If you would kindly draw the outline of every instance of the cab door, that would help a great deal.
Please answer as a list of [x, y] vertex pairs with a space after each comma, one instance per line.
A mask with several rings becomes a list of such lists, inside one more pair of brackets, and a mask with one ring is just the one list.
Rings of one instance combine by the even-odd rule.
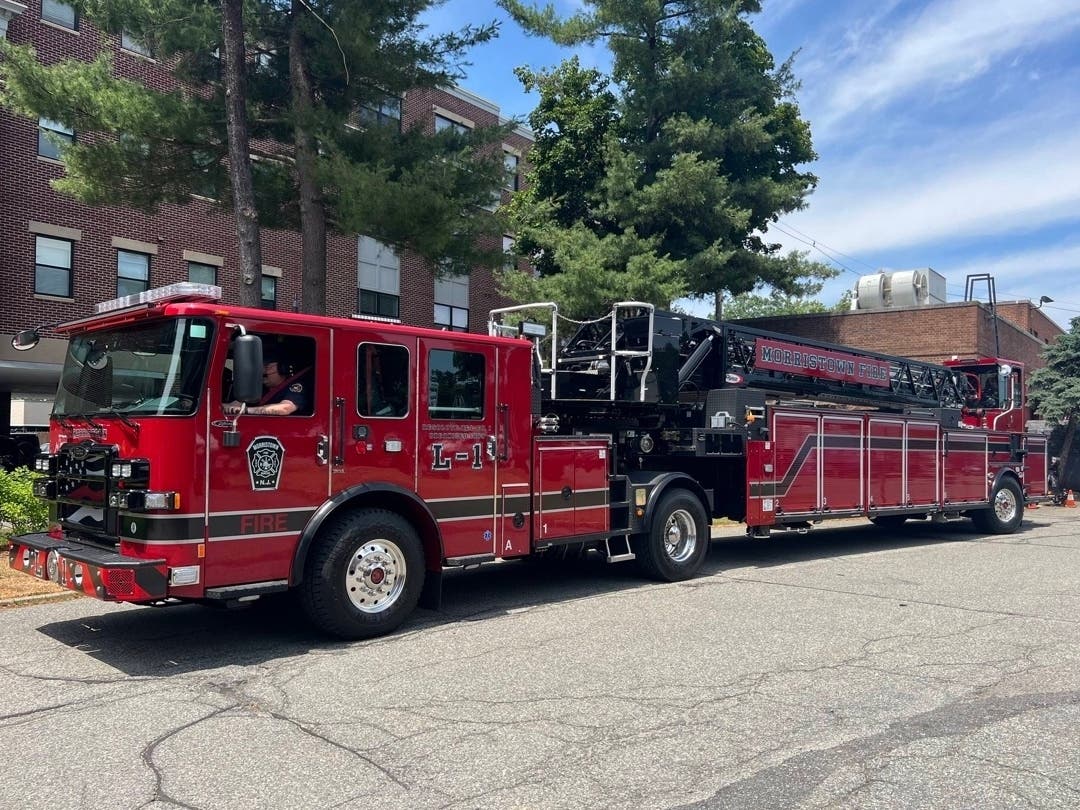
[[497, 358], [495, 345], [472, 341], [422, 337], [419, 341], [419, 381], [417, 425], [418, 493], [433, 512], [442, 533], [444, 555], [449, 559], [493, 555], [495, 551], [496, 484], [498, 452], [497, 413]]
[[[304, 388], [311, 398], [307, 412], [281, 416], [243, 414], [237, 418], [223, 413], [222, 402], [231, 399], [227, 375], [210, 381], [206, 517], [207, 525], [203, 582], [206, 587], [284, 580], [289, 576], [297, 538], [318, 506], [326, 500], [330, 484], [329, 450], [333, 445], [334, 393], [330, 377], [330, 330], [271, 323], [245, 322], [246, 331], [261, 336], [265, 350], [288, 353], [292, 366], [288, 384]], [[238, 441], [228, 437], [234, 417]], [[227, 336], [223, 336], [222, 352], [227, 351]]]

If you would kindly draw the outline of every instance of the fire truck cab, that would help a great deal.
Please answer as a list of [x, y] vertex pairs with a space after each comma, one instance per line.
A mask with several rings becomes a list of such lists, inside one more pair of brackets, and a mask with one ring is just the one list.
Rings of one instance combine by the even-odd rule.
[[[365, 320], [344, 320], [222, 306], [217, 288], [180, 284], [98, 305], [95, 316], [65, 325], [69, 348], [52, 415], [51, 454], [37, 458], [37, 494], [55, 504], [55, 525], [49, 533], [19, 538], [10, 548], [11, 565], [100, 599], [145, 603], [186, 600], [232, 603], [295, 587], [316, 623], [332, 634], [355, 637], [387, 632], [407, 615], [425, 590], [429, 603], [436, 601], [442, 568], [521, 556], [567, 536], [601, 536], [609, 530], [608, 440], [571, 436], [533, 442], [532, 346], [527, 340], [419, 329]], [[290, 415], [265, 414], [267, 402], [289, 396], [302, 404]], [[264, 358], [273, 358], [283, 379], [275, 392], [264, 388]], [[229, 403], [243, 404], [239, 414], [229, 413]]]

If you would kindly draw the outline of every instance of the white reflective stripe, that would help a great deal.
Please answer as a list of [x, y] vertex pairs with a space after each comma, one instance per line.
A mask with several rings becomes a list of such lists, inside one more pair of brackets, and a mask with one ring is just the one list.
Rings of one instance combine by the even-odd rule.
[[208, 539], [212, 543], [230, 541], [242, 541], [278, 537], [284, 537], [297, 536], [302, 532], [298, 531], [292, 531], [290, 532], [283, 532], [259, 534], [224, 536], [215, 536]]

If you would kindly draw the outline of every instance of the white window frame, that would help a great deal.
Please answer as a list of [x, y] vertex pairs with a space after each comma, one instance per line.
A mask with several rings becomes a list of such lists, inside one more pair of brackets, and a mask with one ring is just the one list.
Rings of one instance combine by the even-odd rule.
[[504, 188], [508, 191], [513, 193], [520, 190], [520, 168], [521, 156], [519, 152], [504, 146], [503, 150], [505, 174]]
[[436, 328], [467, 332], [469, 328], [470, 306], [470, 277], [467, 273], [460, 275], [448, 275], [436, 278], [434, 284], [434, 304], [433, 321]]
[[[136, 292], [142, 292], [151, 288], [151, 276], [152, 254], [123, 248], [117, 248], [116, 276], [117, 282], [117, 297], [121, 297]], [[145, 269], [146, 275], [145, 279], [139, 278], [135, 276], [125, 275], [121, 275], [121, 256], [124, 254], [131, 257], [141, 257], [145, 262]], [[121, 291], [121, 281], [144, 283], [142, 290]]]
[[[49, 137], [50, 133], [58, 139], [69, 145], [75, 142], [75, 131], [58, 122], [39, 116], [38, 156], [51, 160], [62, 161], [62, 148], [59, 144], [55, 144]], [[48, 150], [55, 151], [55, 154], [42, 152], [44, 144]]]
[[[73, 290], [74, 240], [61, 238], [54, 236], [39, 234], [35, 234], [35, 262], [34, 291], [35, 295], [43, 295], [64, 298], [73, 298]], [[49, 270], [67, 271], [67, 293], [60, 293], [38, 289], [38, 268], [45, 268]], [[64, 243], [68, 248], [67, 266], [60, 265], [46, 264], [39, 261], [39, 250], [41, 246], [41, 240], [56, 243]]]
[[120, 46], [122, 50], [153, 60], [153, 54], [151, 48], [139, 40], [132, 34], [126, 30], [122, 30], [120, 37]]
[[[384, 244], [371, 237], [362, 234], [358, 236], [357, 299], [356, 305], [358, 314], [386, 317], [400, 317], [401, 281], [401, 265], [400, 258], [391, 246]], [[375, 293], [377, 302], [383, 296], [396, 298], [398, 315], [382, 315], [377, 312], [363, 312], [361, 308], [362, 292]]]
[[[70, 31], [79, 31], [79, 16], [77, 10], [72, 6], [59, 0], [42, 0], [41, 17], [42, 21]], [[68, 9], [71, 13], [70, 23], [67, 17], [57, 13], [62, 9]]]

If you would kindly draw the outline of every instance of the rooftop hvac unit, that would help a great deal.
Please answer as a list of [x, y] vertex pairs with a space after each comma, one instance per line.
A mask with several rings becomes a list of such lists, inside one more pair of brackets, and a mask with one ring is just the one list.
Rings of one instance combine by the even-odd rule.
[[947, 303], [947, 289], [946, 280], [944, 276], [931, 268], [926, 268], [929, 284], [929, 304], [942, 304]]
[[880, 309], [891, 305], [890, 274], [880, 272], [875, 274], [865, 275], [859, 278], [856, 288], [856, 294], [852, 309], [865, 310]]
[[891, 278], [892, 306], [899, 307], [924, 306], [929, 303], [929, 284], [928, 275], [925, 270], [906, 270], [893, 272]]

